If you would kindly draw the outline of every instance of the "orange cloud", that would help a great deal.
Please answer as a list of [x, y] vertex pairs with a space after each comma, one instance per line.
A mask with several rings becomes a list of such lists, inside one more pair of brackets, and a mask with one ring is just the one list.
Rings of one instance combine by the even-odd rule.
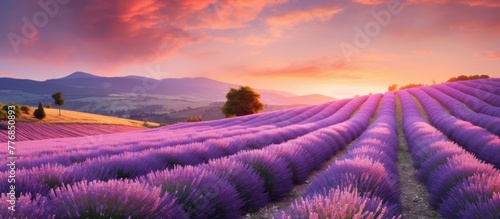
[[[500, 7], [500, 2], [497, 0], [458, 0], [457, 2], [461, 4], [462, 4], [475, 7], [477, 6], [488, 7]], [[442, 4], [449, 3], [452, 1], [446, 0], [409, 0], [405, 3], [422, 4]], [[369, 2], [371, 0], [358, 0], [361, 1], [367, 1]]]
[[496, 0], [461, 0], [459, 1], [462, 5], [463, 4], [470, 6], [475, 6], [492, 7], [500, 7], [500, 1]]
[[276, 37], [280, 36], [282, 32], [283, 28], [290, 28], [305, 22], [317, 21], [317, 20], [325, 22], [329, 20], [336, 14], [340, 13], [343, 9], [336, 7], [331, 7], [318, 6], [309, 8], [290, 11], [280, 14], [268, 17], [267, 22], [271, 27], [271, 33]]
[[357, 67], [353, 66], [348, 63], [343, 59], [334, 59], [327, 57], [322, 57], [315, 59], [308, 60], [298, 63], [294, 63], [287, 66], [279, 67], [278, 68], [274, 67], [266, 68], [254, 69], [241, 73], [248, 76], [267, 77], [284, 77], [291, 78], [289, 77], [299, 78], [303, 77], [310, 78], [320, 78], [331, 77], [347, 79], [360, 79], [360, 75], [348, 74], [357, 69]]
[[370, 5], [374, 5], [381, 4], [387, 2], [384, 0], [353, 0], [353, 2], [356, 2], [362, 4]]
[[327, 8], [319, 6], [316, 7], [287, 12], [279, 15], [272, 16], [267, 19], [267, 23], [272, 26], [280, 26], [289, 27], [297, 25], [301, 23], [315, 20], [326, 21], [332, 18], [336, 14], [340, 13], [343, 10], [340, 8]]
[[407, 2], [407, 3], [414, 4], [444, 4], [450, 2], [447, 0], [410, 0], [408, 1]]
[[249, 45], [258, 46], [264, 46], [274, 41], [274, 38], [270, 37], [271, 36], [255, 35], [251, 35], [249, 36], [244, 38], [244, 42]]
[[[112, 65], [123, 63], [151, 62], [165, 59], [176, 53], [182, 47], [203, 41], [210, 37], [203, 32], [207, 30], [245, 27], [246, 22], [254, 20], [263, 9], [269, 6], [285, 3], [289, 0], [257, 0], [253, 1], [239, 0], [190, 0], [180, 1], [146, 0], [142, 1], [126, 0], [116, 0], [106, 1], [91, 0], [87, 1], [73, 1], [65, 5], [60, 5], [59, 12], [50, 22], [47, 26], [39, 29], [36, 37], [31, 37], [29, 42], [20, 46], [21, 51], [15, 59], [25, 59], [61, 62], [69, 62], [84, 60], [91, 65]], [[40, 9], [36, 3], [16, 2], [9, 3], [8, 8], [19, 8], [27, 11], [17, 10], [15, 14], [30, 15]], [[9, 24], [9, 20], [17, 19], [3, 19], [14, 15], [14, 13], [4, 14], [5, 9], [0, 9], [2, 13], [0, 25], [10, 27], [5, 30], [0, 30], [0, 34], [11, 32], [20, 32], [22, 24]], [[0, 47], [4, 51], [0, 55], [8, 57], [12, 52], [11, 45], [2, 40]], [[223, 38], [233, 39], [223, 36], [214, 40], [219, 40]]]

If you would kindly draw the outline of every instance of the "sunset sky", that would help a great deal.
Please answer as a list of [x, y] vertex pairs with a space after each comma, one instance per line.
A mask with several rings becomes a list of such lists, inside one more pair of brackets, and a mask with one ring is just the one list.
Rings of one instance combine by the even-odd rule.
[[283, 90], [298, 94], [318, 93], [340, 98], [371, 92], [384, 92], [389, 84], [425, 83], [440, 82], [460, 74], [485, 74], [500, 78], [500, 0], [409, 0], [405, 1], [365, 0], [342, 1], [296, 0], [140, 0], [115, 0], [101, 1], [53, 0], [31, 1], [2, 0], [0, 4], [0, 77], [26, 78], [40, 80], [63, 77], [77, 70], [103, 76], [115, 76], [136, 75], [156, 78], [207, 77], [226, 82], [248, 85], [258, 88]]

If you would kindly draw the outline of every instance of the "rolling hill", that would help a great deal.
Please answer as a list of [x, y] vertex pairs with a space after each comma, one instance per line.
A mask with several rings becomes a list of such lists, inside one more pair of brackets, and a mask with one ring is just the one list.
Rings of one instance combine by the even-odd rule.
[[[16, 120], [15, 128], [16, 132], [15, 141], [25, 141], [46, 139], [91, 136], [133, 131], [146, 129], [149, 127], [159, 127], [159, 123], [149, 122], [145, 125], [143, 121], [112, 117], [95, 114], [79, 112], [68, 110], [61, 110], [61, 115], [59, 115], [59, 109], [45, 108], [46, 118], [40, 121], [31, 114], [36, 108], [30, 108], [30, 114], [21, 114]], [[0, 121], [0, 142], [8, 142], [8, 134], [7, 123], [4, 121]]]
[[[138, 76], [112, 77], [102, 77], [83, 72], [76, 72], [65, 77], [43, 81], [37, 81], [21, 79], [0, 78], [0, 102], [14, 102], [27, 105], [36, 106], [39, 100], [44, 103], [52, 102], [51, 94], [57, 91], [61, 91], [65, 100], [64, 109], [128, 118], [135, 118], [141, 120], [145, 118], [158, 122], [173, 123], [185, 120], [186, 116], [195, 115], [200, 115], [207, 119], [218, 119], [223, 118], [222, 113], [212, 113], [219, 110], [220, 103], [225, 101], [225, 96], [230, 87], [238, 87], [239, 85], [226, 83], [202, 77], [194, 78], [181, 78], [155, 79]], [[335, 100], [334, 98], [316, 94], [312, 95], [301, 96], [286, 92], [270, 90], [256, 89], [261, 95], [261, 101], [268, 106], [268, 110], [294, 107], [300, 105], [309, 105], [318, 104]]]

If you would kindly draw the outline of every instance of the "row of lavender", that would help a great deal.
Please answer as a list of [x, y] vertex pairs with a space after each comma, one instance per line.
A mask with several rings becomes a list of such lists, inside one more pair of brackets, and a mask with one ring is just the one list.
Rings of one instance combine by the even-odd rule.
[[346, 154], [337, 160], [326, 170], [320, 173], [311, 183], [300, 199], [296, 201], [285, 210], [276, 214], [274, 218], [400, 218], [401, 211], [399, 179], [398, 171], [396, 166], [398, 142], [397, 131], [397, 125], [395, 117], [395, 99], [393, 93], [386, 93], [378, 117], [362, 135], [350, 147]]
[[[500, 168], [500, 159], [498, 159], [500, 154], [500, 138], [491, 132], [483, 128], [474, 125], [467, 121], [461, 120], [449, 114], [438, 102], [428, 95], [425, 91], [433, 94], [439, 99], [444, 100], [440, 103], [449, 103], [443, 99], [451, 100], [440, 94], [431, 88], [422, 88], [420, 89], [410, 89], [409, 92], [417, 98], [425, 110], [431, 123], [451, 139], [479, 158]], [[448, 108], [458, 116], [466, 117], [474, 121], [479, 122], [489, 129], [495, 131], [499, 129], [498, 123], [489, 124], [487, 120], [492, 120], [496, 117], [483, 116], [489, 118], [486, 120], [482, 120], [482, 114], [474, 114], [474, 112], [469, 112], [470, 116], [464, 116], [463, 112], [468, 113], [467, 108], [463, 111], [458, 111], [451, 106]], [[447, 93], [452, 93], [449, 89]]]
[[[144, 128], [121, 125], [90, 124], [49, 124], [27, 123], [16, 123], [16, 142], [25, 141], [46, 139], [53, 138], [79, 137], [84, 136], [97, 135], [115, 133], [134, 131], [138, 130], [142, 130]], [[7, 130], [0, 130], [0, 142], [8, 142], [7, 134]]]
[[[401, 101], [403, 112], [403, 128], [408, 147], [413, 159], [413, 165], [418, 171], [418, 179], [427, 186], [430, 196], [429, 202], [431, 206], [435, 207], [441, 215], [447, 218], [500, 218], [500, 172], [491, 165], [483, 162], [474, 157], [473, 155], [454, 143], [449, 141], [447, 137], [433, 126], [426, 122], [419, 112], [417, 107], [413, 99], [409, 93], [405, 91], [397, 91]], [[419, 100], [425, 99], [421, 94]]]
[[498, 107], [500, 107], [500, 95], [500, 89], [498, 89], [498, 87], [483, 83], [464, 81], [465, 82], [455, 83], [447, 83], [446, 85], [462, 92], [473, 96], [491, 105]]
[[496, 82], [493, 80], [474, 80], [472, 81], [461, 81], [456, 84], [459, 84], [466, 85], [480, 90], [495, 94], [500, 95], [500, 90], [498, 90], [498, 87], [500, 87], [500, 82]]
[[[106, 180], [122, 178], [128, 178], [132, 179], [146, 174], [152, 171], [172, 168], [176, 165], [197, 165], [208, 161], [208, 160], [227, 156], [235, 154], [240, 151], [263, 148], [268, 145], [262, 145], [258, 148], [249, 148], [242, 144], [234, 144], [234, 146], [226, 144], [197, 144], [195, 145], [187, 145], [170, 148], [154, 149], [132, 153], [132, 152], [109, 157], [104, 156], [65, 166], [58, 164], [58, 160], [53, 159], [51, 160], [46, 159], [42, 161], [50, 163], [41, 166], [27, 169], [19, 170], [17, 182], [20, 188], [20, 191], [34, 194], [39, 193], [44, 195], [48, 193], [50, 189], [65, 184], [70, 184], [84, 180]], [[381, 95], [373, 95], [365, 104], [362, 108], [362, 112], [369, 110], [376, 106]], [[346, 105], [346, 110], [341, 110], [337, 112], [338, 116], [347, 117], [353, 112], [358, 105], [355, 100], [352, 105]], [[7, 177], [9, 173], [5, 170], [1, 175]], [[320, 131], [332, 128], [327, 127], [317, 130]], [[0, 187], [5, 183], [0, 182]]]
[[[461, 102], [445, 94], [438, 90], [433, 87], [424, 87], [420, 89], [424, 91], [428, 94], [450, 111], [450, 113], [456, 117], [465, 121], [468, 121], [477, 126], [484, 128], [492, 133], [497, 134], [495, 135], [500, 136], [500, 126], [497, 124], [500, 124], [500, 117], [497, 117], [479, 113], [475, 112], [466, 106]], [[441, 89], [446, 89], [445, 87]]]
[[[185, 134], [174, 137], [165, 138], [166, 135], [171, 133], [167, 130], [160, 130], [153, 132], [149, 130], [138, 132], [110, 135], [104, 135], [97, 141], [84, 142], [87, 139], [77, 138], [26, 142], [26, 144], [19, 143], [19, 167], [24, 168], [39, 167], [44, 164], [54, 164], [69, 165], [90, 160], [113, 160], [128, 156], [132, 153], [136, 156], [139, 151], [145, 156], [157, 152], [159, 156], [168, 157], [164, 159], [174, 156], [167, 165], [177, 165], [175, 159], [190, 156], [195, 153], [204, 153], [215, 150], [226, 155], [233, 154], [240, 150], [253, 149], [276, 143], [287, 141], [321, 128], [344, 121], [349, 118], [356, 109], [368, 98], [364, 97], [353, 100], [346, 104], [342, 101], [333, 103], [315, 115], [309, 115], [306, 110], [306, 116], [296, 116], [304, 121], [312, 118], [320, 120], [313, 123], [297, 124], [279, 128], [264, 126], [251, 129], [231, 130], [220, 130], [208, 131], [197, 134]], [[40, 149], [27, 150], [36, 146]], [[331, 116], [326, 116], [327, 111]], [[0, 168], [5, 171], [5, 166]], [[66, 150], [70, 146], [74, 147]]]
[[[162, 142], [166, 144], [173, 144], [185, 141], [189, 138], [184, 135], [188, 135], [191, 137], [196, 137], [196, 140], [204, 139], [200, 137], [189, 128], [174, 128], [177, 127], [182, 126], [182, 124], [178, 125], [169, 126], [157, 129], [153, 129], [140, 132], [147, 140], [160, 132], [167, 133], [170, 137], [175, 138]], [[295, 120], [308, 118], [313, 115], [324, 109], [327, 104], [317, 106], [313, 106], [300, 109], [303, 111], [291, 110], [275, 117], [281, 121], [285, 121], [291, 117], [295, 118]], [[66, 141], [63, 139], [53, 142], [55, 145], [46, 145], [46, 147], [38, 148], [35, 146], [30, 147], [29, 143], [26, 145], [30, 152], [39, 150], [39, 152], [48, 153], [54, 148], [71, 150], [75, 148], [72, 143], [73, 140], [69, 139]], [[133, 142], [135, 135], [129, 135], [128, 134], [119, 135], [119, 137], [129, 142], [130, 144], [142, 142], [142, 139], [137, 139]], [[247, 116], [245, 120], [249, 120], [241, 123], [246, 123], [252, 121], [259, 122], [262, 118], [267, 116], [261, 115], [257, 115], [253, 116]], [[211, 122], [203, 122], [197, 130], [198, 132], [202, 132]], [[333, 105], [339, 108], [347, 102], [341, 102], [333, 104]], [[211, 128], [214, 132], [223, 130], [214, 126]], [[115, 145], [119, 145], [123, 142], [115, 142], [107, 144]], [[233, 127], [232, 130], [241, 130], [244, 128]], [[47, 141], [38, 141], [37, 143], [42, 144]], [[233, 120], [244, 120], [240, 118], [236, 118]], [[273, 115], [276, 113], [268, 113], [268, 115]], [[83, 147], [88, 145], [80, 145]], [[238, 132], [237, 134], [242, 134]], [[175, 139], [178, 141], [173, 141]]]
[[[448, 83], [452, 85], [442, 84], [433, 86], [433, 87], [454, 98], [459, 100], [464, 103], [470, 108], [476, 112], [488, 115], [500, 117], [500, 107], [495, 106], [488, 103], [484, 101], [476, 96], [480, 96], [490, 101], [488, 102], [495, 102], [492, 100], [496, 100], [498, 96], [492, 93], [488, 92], [482, 93], [478, 93], [481, 89], [472, 88], [465, 93], [460, 90], [453, 88], [456, 87], [460, 87], [460, 84]], [[474, 92], [473, 95], [467, 94]]]
[[[38, 196], [30, 202], [27, 195], [18, 199], [21, 210], [16, 216], [20, 218], [49, 218], [53, 216], [60, 218], [90, 217], [117, 218], [123, 217], [152, 218], [238, 218], [243, 211], [255, 211], [270, 201], [282, 199], [292, 190], [294, 183], [303, 183], [312, 171], [318, 168], [327, 160], [364, 132], [377, 108], [382, 95], [373, 95], [365, 103], [356, 115], [344, 122], [313, 131], [308, 134], [280, 144], [274, 144], [261, 149], [240, 152], [234, 155], [212, 160], [206, 164], [195, 166], [176, 167], [170, 170], [160, 170], [138, 177], [134, 180], [84, 181], [51, 189], [47, 196]], [[10, 215], [2, 211], [7, 208], [0, 208], [0, 214]]]

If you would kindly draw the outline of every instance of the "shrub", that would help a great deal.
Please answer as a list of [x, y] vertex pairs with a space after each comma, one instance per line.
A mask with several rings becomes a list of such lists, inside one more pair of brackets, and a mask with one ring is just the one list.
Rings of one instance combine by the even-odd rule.
[[50, 201], [57, 218], [182, 218], [189, 218], [176, 203], [176, 199], [170, 194], [166, 193], [162, 195], [160, 189], [133, 181], [111, 180], [107, 182], [95, 181], [90, 182], [84, 181], [52, 190], [50, 194]]
[[28, 106], [22, 105], [24, 106], [20, 106], [22, 107], [20, 108], [23, 113], [28, 114], [30, 113], [30, 108]]
[[[168, 193], [175, 194], [177, 203], [182, 206], [183, 210], [188, 213], [190, 218], [237, 218], [241, 216], [241, 209], [243, 205], [243, 201], [238, 196], [236, 189], [214, 173], [202, 168], [190, 166], [178, 167], [168, 171], [157, 171], [140, 178], [140, 181], [156, 186], [161, 187], [163, 193]], [[176, 217], [167, 217], [171, 219]]]
[[325, 171], [318, 175], [314, 182], [310, 184], [303, 196], [306, 197], [316, 193], [323, 194], [330, 189], [337, 188], [347, 188], [352, 186], [355, 189], [362, 195], [376, 196], [393, 204], [398, 204], [400, 192], [396, 183], [391, 177], [382, 163], [366, 157], [354, 157], [356, 158], [341, 160], [337, 161], [333, 164]]
[[16, 119], [17, 118], [19, 118], [21, 114], [21, 106], [17, 104], [13, 103], [9, 103], [11, 104], [2, 104], [0, 111], [0, 119], [3, 120], [7, 120], [9, 115], [8, 110], [9, 112], [9, 106], [13, 106], [16, 108], [13, 110], [15, 114]]
[[240, 153], [231, 157], [231, 159], [242, 162], [250, 167], [264, 180], [265, 184], [265, 189], [269, 196], [272, 201], [279, 200], [285, 197], [293, 188], [293, 174], [289, 168], [288, 170], [288, 165], [286, 161], [276, 155], [271, 154], [261, 151], [251, 151], [247, 152]]
[[[71, 174], [72, 167], [63, 166], [59, 164], [45, 164], [41, 166], [28, 169], [21, 169], [17, 171], [16, 178], [16, 188], [19, 193], [23, 193], [40, 194], [45, 196], [49, 193], [50, 189], [60, 186], [64, 183], [70, 183], [79, 180], [83, 180], [83, 177], [77, 177], [79, 174]], [[0, 182], [0, 186], [8, 186], [4, 184], [5, 183]]]
[[87, 173], [87, 176], [96, 176], [99, 180], [122, 179], [132, 179], [137, 177], [148, 173], [152, 170], [156, 170], [166, 168], [159, 160], [153, 159], [144, 159], [144, 156], [140, 156], [139, 153], [132, 153], [127, 152], [111, 156], [102, 156], [92, 159], [88, 159], [80, 165], [82, 170], [77, 170], [82, 173]]
[[41, 102], [39, 102], [39, 106], [38, 107], [34, 112], [34, 117], [40, 120], [44, 119], [46, 116], [44, 109]]
[[500, 218], [500, 177], [499, 173], [496, 169], [494, 172], [486, 174], [477, 174], [468, 178], [461, 183], [452, 188], [449, 194], [438, 209], [439, 213], [446, 218]]
[[47, 198], [42, 196], [38, 194], [33, 198], [31, 194], [23, 194], [16, 198], [16, 202], [15, 211], [8, 210], [10, 203], [5, 200], [9, 200], [9, 197], [4, 192], [0, 196], [1, 201], [0, 204], [0, 215], [4, 218], [17, 218], [21, 219], [38, 218], [43, 218], [52, 219], [56, 217], [52, 213]]
[[429, 203], [432, 206], [439, 206], [442, 202], [448, 195], [448, 194], [453, 187], [461, 183], [468, 178], [474, 175], [492, 173], [495, 169], [490, 165], [483, 163], [476, 163], [476, 159], [473, 155], [466, 153], [467, 154], [456, 155], [449, 158], [448, 159], [447, 163], [443, 165], [438, 168], [430, 175], [429, 180], [429, 184], [428, 189], [430, 194]]
[[199, 117], [195, 116], [189, 116], [186, 118], [186, 122], [199, 122], [203, 121], [201, 114]]
[[332, 189], [322, 196], [317, 194], [311, 197], [305, 198], [300, 198], [284, 211], [278, 212], [274, 217], [278, 219], [297, 218], [334, 218], [338, 219], [359, 218], [396, 218], [399, 216], [397, 207], [384, 204], [382, 199], [372, 196], [359, 194], [354, 188], [350, 187], [343, 189]]
[[235, 187], [239, 194], [240, 199], [244, 202], [243, 210], [253, 212], [263, 207], [268, 203], [268, 199], [267, 195], [264, 190], [264, 181], [249, 167], [240, 162], [229, 160], [231, 159], [218, 159], [210, 161], [209, 164], [204, 166], [204, 167], [218, 175], [222, 178], [224, 178], [227, 182]]
[[447, 82], [451, 82], [467, 80], [485, 79], [487, 79], [491, 77], [488, 75], [472, 75], [468, 76], [464, 75], [462, 75], [455, 77], [451, 77], [451, 78], [447, 80]]

